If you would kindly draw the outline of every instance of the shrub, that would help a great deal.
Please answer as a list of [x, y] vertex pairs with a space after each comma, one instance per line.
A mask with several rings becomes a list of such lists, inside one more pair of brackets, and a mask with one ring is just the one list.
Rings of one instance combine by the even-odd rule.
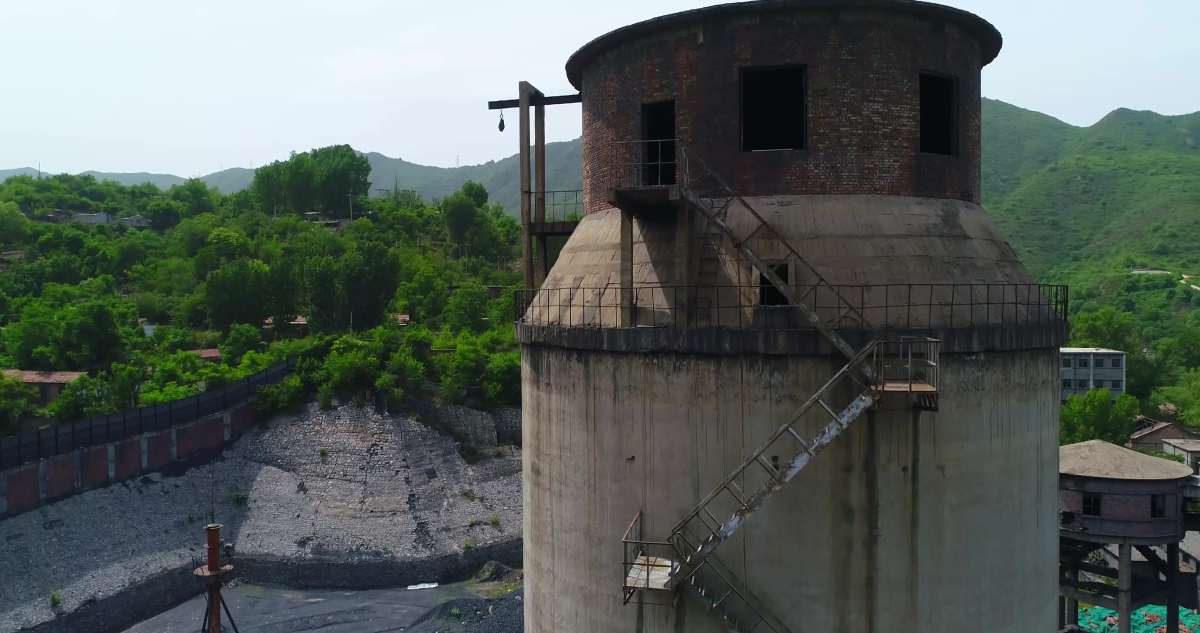
[[510, 405], [516, 405], [520, 403], [520, 385], [521, 369], [520, 352], [513, 351], [495, 354], [490, 357], [484, 370], [481, 385], [485, 399], [491, 406]]
[[254, 403], [256, 414], [261, 420], [281, 412], [293, 409], [303, 402], [307, 393], [300, 376], [293, 373], [277, 384], [260, 386], [256, 394]]

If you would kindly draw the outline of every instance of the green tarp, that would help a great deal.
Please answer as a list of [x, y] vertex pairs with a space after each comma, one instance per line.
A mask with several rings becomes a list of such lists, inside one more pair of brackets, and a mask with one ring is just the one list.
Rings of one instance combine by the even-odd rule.
[[[1116, 611], [1098, 607], [1079, 609], [1079, 626], [1090, 633], [1116, 633], [1119, 631]], [[1132, 616], [1132, 625], [1131, 629], [1133, 633], [1166, 633], [1166, 607], [1149, 605], [1135, 611]], [[1200, 615], [1189, 609], [1180, 608], [1180, 633], [1200, 633]]]

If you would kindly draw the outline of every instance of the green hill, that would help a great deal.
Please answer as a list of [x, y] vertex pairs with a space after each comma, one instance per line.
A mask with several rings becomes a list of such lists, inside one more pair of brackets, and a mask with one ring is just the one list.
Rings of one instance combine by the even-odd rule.
[[[370, 178], [373, 194], [379, 189], [408, 189], [416, 191], [426, 199], [441, 198], [459, 189], [465, 181], [472, 180], [484, 185], [493, 200], [513, 211], [519, 208], [519, 161], [516, 155], [482, 164], [450, 168], [425, 166], [371, 152], [366, 154], [372, 168]], [[582, 177], [580, 157], [581, 140], [577, 139], [569, 142], [547, 143], [547, 179], [552, 190], [581, 188]]]
[[985, 100], [983, 110], [983, 201], [1033, 274], [1039, 277], [1068, 281], [1086, 286], [1102, 276], [1127, 273], [1131, 267], [1163, 268], [1175, 272], [1200, 271], [1200, 113], [1180, 116], [1165, 116], [1150, 112], [1118, 109], [1090, 127], [1075, 127], [1049, 117], [997, 101]]

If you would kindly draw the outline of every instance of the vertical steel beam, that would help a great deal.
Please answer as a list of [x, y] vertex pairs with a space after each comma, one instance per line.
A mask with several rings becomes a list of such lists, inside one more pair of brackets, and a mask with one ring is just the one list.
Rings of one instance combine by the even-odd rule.
[[1128, 543], [1120, 543], [1119, 548], [1118, 591], [1118, 603], [1119, 633], [1131, 633], [1132, 599], [1132, 567], [1131, 554], [1132, 546]]
[[531, 212], [531, 190], [530, 121], [529, 113], [531, 97], [537, 91], [527, 82], [519, 82], [519, 137], [520, 193], [522, 236], [522, 257], [523, 279], [525, 287], [531, 289], [535, 288], [534, 272], [532, 259]]
[[1177, 633], [1179, 629], [1179, 601], [1178, 584], [1179, 562], [1179, 542], [1167, 544], [1167, 571], [1166, 575], [1167, 591], [1166, 606], [1167, 610], [1166, 631], [1170, 633]]
[[694, 260], [692, 256], [691, 211], [686, 204], [680, 204], [676, 210], [675, 243], [675, 254], [673, 268], [674, 282], [678, 286], [673, 297], [674, 323], [675, 327], [686, 327], [690, 326], [688, 319], [690, 312], [690, 285], [694, 283], [695, 275], [691, 267]]
[[632, 214], [624, 209], [620, 209], [620, 234], [619, 257], [620, 281], [620, 327], [627, 328], [633, 326], [634, 309], [633, 300], [633, 272], [632, 257], [633, 247]]
[[[534, 205], [534, 221], [540, 224], [546, 222], [546, 192], [548, 191], [545, 143], [545, 106], [539, 104], [534, 107], [534, 161], [536, 172], [536, 183]], [[537, 237], [537, 256], [541, 259], [536, 281], [539, 286], [543, 283], [549, 270], [547, 239], [546, 235], [542, 234]], [[536, 92], [537, 97], [543, 96], [540, 92]]]

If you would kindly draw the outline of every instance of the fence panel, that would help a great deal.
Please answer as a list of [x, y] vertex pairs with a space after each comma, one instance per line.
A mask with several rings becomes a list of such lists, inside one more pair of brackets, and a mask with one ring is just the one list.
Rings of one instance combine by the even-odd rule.
[[253, 396], [260, 386], [279, 383], [296, 367], [296, 359], [289, 359], [253, 375], [181, 400], [122, 411], [69, 422], [60, 423], [0, 438], [0, 471], [51, 456], [132, 437], [143, 433], [163, 431], [175, 425], [189, 423], [216, 414], [231, 405], [247, 400]]

